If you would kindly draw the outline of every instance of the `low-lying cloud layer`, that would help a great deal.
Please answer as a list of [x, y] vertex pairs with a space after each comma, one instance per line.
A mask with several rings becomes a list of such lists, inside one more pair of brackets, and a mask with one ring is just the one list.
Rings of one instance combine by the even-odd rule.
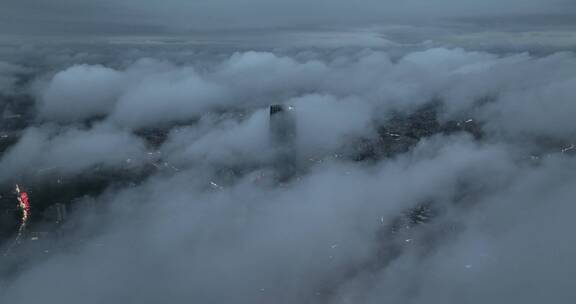
[[106, 117], [106, 121], [115, 125], [132, 129], [155, 127], [197, 119], [207, 112], [231, 108], [250, 111], [274, 103], [284, 102], [298, 106], [296, 113], [306, 125], [306, 115], [318, 117], [320, 126], [323, 119], [334, 121], [326, 126], [335, 135], [339, 129], [363, 128], [370, 120], [377, 119], [375, 112], [382, 114], [390, 110], [411, 111], [435, 99], [441, 99], [446, 110], [442, 118], [476, 118], [485, 123], [488, 130], [514, 136], [539, 136], [565, 140], [572, 139], [574, 108], [570, 104], [574, 79], [574, 53], [559, 53], [544, 57], [532, 57], [527, 54], [515, 54], [503, 56], [457, 49], [435, 48], [408, 54], [396, 61], [383, 51], [363, 51], [326, 60], [318, 59], [315, 55], [300, 53], [293, 58], [268, 52], [253, 52], [237, 53], [212, 66], [199, 70], [192, 66], [178, 66], [165, 62], [148, 59], [138, 61], [122, 70], [96, 65], [78, 65], [59, 72], [46, 82], [39, 96], [39, 117], [47, 121], [76, 122], [91, 118]]
[[[26, 266], [0, 282], [0, 301], [10, 303], [100, 303], [104, 302], [173, 303], [476, 303], [499, 302], [521, 303], [568, 302], [574, 300], [571, 285], [576, 247], [568, 236], [574, 228], [572, 199], [576, 182], [576, 163], [573, 155], [576, 106], [570, 101], [576, 90], [576, 63], [573, 52], [538, 57], [524, 53], [504, 55], [447, 48], [430, 48], [399, 55], [380, 50], [239, 51], [231, 55], [214, 54], [209, 60], [199, 60], [196, 53], [172, 62], [161, 56], [111, 64], [74, 64], [39, 75], [29, 88], [35, 99], [31, 123], [0, 159], [0, 183], [7, 186], [15, 180], [36, 182], [62, 176], [72, 179], [98, 168], [112, 171], [135, 170], [144, 177], [131, 184], [115, 184], [94, 197], [76, 197], [73, 206], [97, 206], [77, 209], [61, 231], [67, 231], [44, 257], [24, 263], [25, 257], [10, 257], [0, 271], [22, 263]], [[290, 104], [296, 124], [294, 156], [298, 170], [291, 180], [276, 179], [278, 152], [270, 136], [269, 104]], [[401, 118], [417, 113], [429, 107], [436, 123], [477, 124], [481, 136], [464, 132], [435, 132], [424, 137], [415, 133], [428, 127], [425, 117], [406, 127]], [[406, 136], [414, 143], [407, 152], [363, 161], [355, 156], [362, 141], [381, 143], [379, 136], [391, 138], [381, 149], [391, 149]], [[418, 225], [403, 215], [424, 208], [431, 214], [418, 214]], [[52, 174], [37, 174], [47, 168]], [[149, 140], [160, 133], [161, 140]]]

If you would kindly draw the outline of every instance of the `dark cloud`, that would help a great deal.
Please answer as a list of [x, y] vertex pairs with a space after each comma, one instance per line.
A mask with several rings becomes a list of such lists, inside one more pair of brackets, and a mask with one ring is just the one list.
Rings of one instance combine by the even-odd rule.
[[416, 23], [436, 20], [442, 18], [474, 17], [478, 16], [490, 18], [505, 15], [512, 16], [504, 19], [515, 24], [516, 20], [527, 23], [543, 24], [545, 13], [552, 17], [559, 13], [567, 21], [572, 14], [572, 5], [567, 5], [561, 1], [537, 0], [525, 1], [514, 0], [506, 1], [471, 1], [437, 0], [424, 2], [411, 0], [400, 3], [392, 1], [360, 0], [353, 3], [341, 0], [329, 1], [278, 1], [249, 0], [233, 1], [222, 0], [212, 1], [193, 1], [172, 0], [160, 2], [147, 0], [101, 1], [82, 1], [55, 0], [45, 1], [29, 0], [23, 1], [7, 0], [1, 4], [1, 19], [5, 34], [41, 33], [60, 34], [117, 34], [172, 33], [196, 31], [246, 29], [250, 28], [307, 27], [339, 27], [351, 25], [402, 23]]
[[0, 61], [0, 94], [9, 94], [14, 93], [15, 87], [18, 80], [18, 76], [27, 72], [27, 71], [24, 67], [10, 63]]

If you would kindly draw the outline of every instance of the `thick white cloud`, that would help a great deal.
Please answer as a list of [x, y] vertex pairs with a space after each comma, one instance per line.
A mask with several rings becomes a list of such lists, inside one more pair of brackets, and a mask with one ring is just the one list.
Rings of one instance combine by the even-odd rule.
[[[377, 231], [387, 225], [399, 211], [431, 198], [447, 204], [454, 196], [460, 181], [480, 182], [488, 189], [497, 189], [515, 169], [504, 148], [493, 146], [480, 147], [464, 138], [444, 138], [425, 143], [413, 154], [368, 170], [349, 164], [325, 164], [286, 188], [269, 189], [245, 182], [217, 192], [201, 190], [203, 175], [194, 170], [183, 172], [171, 178], [154, 179], [142, 186], [114, 194], [112, 220], [104, 219], [109, 231], [77, 254], [56, 257], [21, 276], [4, 297], [18, 301], [29, 301], [36, 298], [38, 293], [28, 293], [21, 283], [38, 285], [45, 300], [75, 301], [83, 297], [88, 303], [96, 303], [105, 298], [152, 303], [168, 295], [175, 302], [191, 301], [218, 302], [234, 299], [242, 303], [262, 300], [289, 303], [304, 301], [320, 302], [330, 295], [321, 294], [346, 279], [346, 269], [360, 267], [373, 257], [379, 245], [375, 241]], [[56, 278], [47, 281], [47, 276], [58, 268], [65, 271]], [[60, 285], [70, 286], [70, 291], [62, 295], [54, 287]], [[498, 180], [484, 181], [485, 176], [500, 175]]]
[[308, 157], [321, 155], [336, 151], [352, 138], [371, 135], [372, 129], [372, 118], [371, 107], [358, 100], [350, 99], [338, 100], [331, 96], [313, 95], [308, 95], [296, 99], [290, 100], [288, 103], [294, 106], [295, 119], [297, 124], [297, 143], [302, 157]]
[[[161, 126], [177, 122], [188, 122], [215, 110], [230, 108], [251, 110], [277, 103], [295, 102], [305, 109], [301, 114], [327, 118], [337, 112], [338, 105], [356, 107], [357, 111], [343, 110], [351, 115], [347, 121], [341, 117], [341, 123], [354, 122], [359, 114], [363, 124], [372, 119], [380, 119], [387, 110], [412, 110], [434, 99], [442, 100], [446, 109], [445, 118], [475, 116], [486, 123], [491, 130], [508, 135], [524, 135], [558, 137], [563, 140], [571, 138], [572, 113], [574, 109], [569, 101], [573, 88], [574, 70], [573, 55], [567, 53], [538, 58], [523, 54], [503, 56], [457, 49], [435, 48], [408, 54], [393, 63], [386, 53], [379, 51], [362, 51], [350, 56], [343, 56], [328, 60], [311, 59], [302, 61], [268, 52], [254, 52], [238, 53], [200, 71], [191, 66], [178, 66], [152, 60], [140, 60], [124, 70], [115, 70], [98, 66], [76, 66], [56, 74], [47, 85], [39, 106], [41, 117], [64, 122], [77, 121], [96, 116], [108, 116], [111, 122], [132, 129]], [[321, 111], [315, 99], [305, 95], [323, 95], [346, 101], [332, 104]], [[342, 124], [329, 126], [333, 131]], [[486, 104], [479, 104], [483, 100], [494, 100]]]
[[112, 69], [101, 66], [78, 65], [57, 73], [53, 78], [45, 90], [41, 99], [40, 111], [41, 115], [47, 119], [53, 120], [68, 121], [80, 120], [97, 116], [107, 115], [116, 102], [125, 84], [124, 76], [119, 72]]
[[191, 69], [185, 69], [156, 74], [146, 77], [130, 89], [121, 97], [116, 106], [112, 119], [124, 125], [128, 125], [132, 127], [143, 127], [152, 125], [160, 125], [173, 122], [188, 120], [217, 107], [225, 102], [224, 88], [204, 80]]
[[[0, 160], [0, 182], [36, 174], [38, 169], [55, 167], [56, 173], [71, 176], [86, 173], [96, 166], [119, 169], [130, 159], [133, 166], [143, 166], [149, 151], [133, 129], [171, 127], [166, 141], [160, 144], [153, 156], [177, 169], [154, 172], [138, 185], [108, 191], [92, 200], [106, 207], [94, 227], [89, 226], [92, 214], [71, 216], [82, 242], [71, 241], [71, 250], [64, 248], [24, 270], [0, 287], [0, 301], [23, 303], [42, 301], [47, 303], [156, 302], [247, 303], [481, 303], [502, 301], [530, 303], [574, 301], [570, 281], [576, 246], [567, 238], [574, 229], [572, 197], [576, 180], [574, 156], [560, 150], [574, 141], [574, 107], [571, 101], [575, 89], [576, 67], [571, 52], [538, 57], [527, 54], [502, 55], [458, 49], [432, 48], [395, 56], [380, 50], [310, 50], [306, 52], [243, 52], [198, 59], [192, 63], [146, 59], [110, 68], [99, 66], [74, 66], [49, 79], [40, 104], [40, 118]], [[439, 102], [440, 119], [472, 119], [482, 125], [484, 136], [480, 140], [462, 134], [433, 136], [421, 140], [407, 152], [378, 162], [356, 162], [332, 156], [350, 148], [351, 139], [375, 138], [376, 127], [389, 121], [395, 112], [409, 113], [432, 102]], [[280, 184], [269, 181], [268, 171], [273, 171], [274, 149], [270, 141], [268, 105], [279, 103], [291, 104], [297, 127], [297, 153], [303, 168], [293, 180]], [[433, 220], [421, 226], [389, 228], [406, 211], [428, 202], [434, 209]], [[91, 127], [79, 127], [86, 118], [103, 115], [103, 120]], [[535, 155], [525, 148], [526, 141], [546, 152]], [[75, 105], [85, 105], [84, 111], [67, 111]], [[60, 122], [58, 128], [46, 122]]]
[[216, 121], [209, 116], [200, 121], [198, 125], [173, 131], [167, 142], [162, 146], [162, 152], [171, 163], [184, 165], [243, 166], [266, 163], [270, 161], [272, 154], [269, 138], [268, 111], [259, 111], [250, 116], [239, 119], [232, 119], [221, 121]]
[[2, 170], [0, 174], [0, 180], [4, 182], [13, 180], [25, 176], [32, 179], [43, 177], [44, 171], [48, 171], [49, 176], [55, 177], [59, 174], [66, 176], [79, 174], [98, 166], [110, 169], [120, 168], [124, 165], [140, 165], [145, 158], [145, 145], [140, 139], [128, 133], [106, 126], [97, 126], [92, 129], [82, 129], [70, 128], [60, 132], [47, 126], [42, 128], [29, 128], [22, 135], [18, 143], [10, 148], [1, 158], [0, 163]]
[[341, 298], [366, 303], [378, 303], [384, 300], [393, 302], [430, 303], [460, 302], [481, 303], [504, 300], [514, 303], [538, 303], [549, 300], [562, 301], [573, 298], [568, 278], [573, 275], [572, 258], [576, 248], [563, 238], [575, 227], [570, 218], [574, 210], [571, 202], [575, 180], [573, 159], [553, 157], [538, 167], [513, 168], [508, 173], [513, 182], [488, 195], [476, 209], [464, 209], [464, 214], [453, 215], [451, 220], [464, 230], [448, 244], [434, 245], [434, 250], [424, 250], [414, 245], [400, 258], [375, 277], [376, 282], [369, 286], [360, 278], [355, 282], [350, 282], [342, 291]]

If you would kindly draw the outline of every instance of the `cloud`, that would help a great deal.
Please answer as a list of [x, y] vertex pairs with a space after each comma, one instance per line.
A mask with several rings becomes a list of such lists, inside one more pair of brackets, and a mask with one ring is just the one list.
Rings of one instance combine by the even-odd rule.
[[[459, 221], [465, 222], [465, 230], [453, 241], [422, 254], [420, 248], [415, 247], [377, 276], [376, 282], [367, 289], [351, 283], [343, 292], [342, 298], [361, 300], [365, 303], [376, 303], [383, 300], [419, 303], [442, 303], [446, 301], [464, 301], [472, 303], [482, 303], [504, 299], [511, 302], [538, 303], [545, 298], [560, 301], [571, 298], [569, 286], [564, 283], [572, 271], [566, 268], [575, 249], [572, 245], [562, 240], [564, 233], [574, 228], [569, 220], [571, 189], [575, 181], [572, 172], [574, 163], [572, 159], [562, 158], [552, 158], [541, 166], [529, 168], [523, 167], [513, 170], [514, 182], [483, 199], [479, 208], [474, 211], [460, 215]], [[522, 179], [516, 174], [522, 174]]]
[[46, 89], [41, 100], [40, 112], [42, 117], [52, 120], [67, 121], [81, 120], [92, 117], [105, 115], [111, 110], [120, 94], [125, 81], [122, 74], [112, 69], [101, 66], [80, 65], [71, 67], [54, 75], [50, 83]]
[[28, 71], [25, 68], [11, 63], [5, 62], [0, 61], [0, 94], [9, 94], [14, 93], [15, 88], [18, 78], [18, 74], [22, 74]]
[[170, 163], [191, 166], [197, 165], [226, 166], [248, 166], [269, 163], [273, 154], [269, 139], [269, 126], [268, 111], [261, 110], [247, 117], [233, 117], [223, 120], [207, 115], [194, 127], [183, 128], [174, 130], [162, 148], [162, 153]]
[[45, 177], [42, 172], [48, 170], [50, 174], [61, 174], [65, 176], [76, 175], [99, 166], [109, 169], [121, 168], [129, 158], [131, 165], [141, 164], [145, 159], [145, 146], [143, 141], [128, 133], [105, 126], [97, 126], [92, 129], [86, 129], [68, 128], [63, 130], [46, 126], [42, 128], [31, 127], [23, 133], [17, 144], [8, 149], [0, 161], [0, 165], [3, 169], [0, 178], [4, 182], [16, 180], [25, 176], [30, 179]]
[[[3, 24], [12, 26], [11, 32], [20, 33], [115, 34], [140, 34], [206, 30], [316, 26], [327, 26], [340, 27], [352, 24], [397, 23], [417, 23], [423, 20], [434, 20], [445, 18], [512, 15], [511, 17], [541, 14], [573, 13], [573, 6], [562, 1], [538, 0], [510, 0], [505, 2], [492, 0], [480, 2], [474, 1], [437, 0], [425, 2], [409, 0], [400, 3], [392, 1], [361, 0], [352, 4], [344, 0], [324, 1], [280, 1], [246, 0], [237, 1], [219, 0], [208, 2], [189, 2], [178, 0], [165, 1], [160, 4], [151, 0], [101, 1], [87, 1], [81, 5], [69, 0], [29, 1], [24, 4], [19, 1], [9, 0], [3, 2]], [[104, 16], [108, 17], [106, 23], [101, 21]]]
[[503, 95], [497, 106], [493, 105], [488, 106], [481, 115], [491, 122], [489, 127], [502, 133], [514, 136], [515, 135], [534, 136], [568, 141], [574, 138], [572, 118], [575, 113], [576, 108], [572, 106], [572, 101], [576, 79], [573, 78], [546, 85], [542, 85], [521, 91], [516, 91]]
[[300, 98], [294, 99], [288, 102], [294, 106], [295, 117], [297, 124], [297, 144], [300, 149], [301, 157], [316, 157], [336, 151], [347, 143], [350, 139], [365, 136], [369, 136], [373, 130], [371, 107], [358, 100], [349, 99], [347, 100], [338, 100], [331, 96], [313, 95], [308, 95]]
[[[502, 54], [446, 48], [411, 49], [399, 55], [382, 50], [328, 49], [215, 52], [169, 52], [161, 48], [152, 59], [134, 60], [121, 52], [105, 65], [78, 64], [74, 61], [38, 76], [37, 116], [0, 159], [0, 183], [9, 187], [15, 178], [28, 181], [52, 177], [37, 172], [46, 168], [72, 179], [96, 169], [119, 170], [156, 166], [134, 184], [113, 186], [92, 197], [78, 197], [71, 206], [71, 215], [57, 241], [45, 239], [55, 249], [32, 263], [26, 264], [27, 247], [23, 245], [9, 261], [0, 265], [0, 275], [20, 262], [28, 265], [9, 278], [0, 277], [0, 302], [86, 303], [123, 302], [156, 303], [160, 301], [215, 303], [381, 303], [514, 302], [566, 302], [572, 299], [570, 281], [575, 246], [565, 237], [573, 228], [574, 158], [568, 148], [574, 137], [572, 102], [575, 72], [572, 53], [537, 56], [526, 53]], [[299, 167], [292, 179], [282, 180], [274, 177], [278, 157], [270, 132], [269, 104], [292, 105], [297, 134], [293, 150]], [[360, 139], [392, 149], [408, 136], [412, 144], [406, 152], [370, 161], [355, 161], [350, 156]], [[460, 131], [462, 124], [475, 124], [483, 133], [475, 138]], [[407, 114], [417, 117], [411, 123], [403, 119]], [[429, 213], [413, 215], [423, 208]], [[416, 134], [426, 128], [426, 137]], [[46, 246], [41, 239], [34, 245]]]
[[[488, 174], [505, 172], [510, 169], [499, 165], [507, 163], [506, 152], [498, 147], [478, 147], [465, 138], [443, 138], [422, 145], [416, 153], [396, 161], [386, 162], [371, 172], [353, 165], [333, 163], [315, 168], [310, 174], [286, 188], [268, 189], [249, 183], [241, 183], [221, 191], [202, 190], [202, 175], [193, 170], [183, 172], [171, 178], [153, 179], [139, 187], [125, 190], [109, 198], [115, 207], [109, 218], [101, 220], [110, 228], [77, 254], [58, 255], [21, 276], [3, 297], [22, 302], [33, 300], [40, 294], [49, 302], [53, 299], [70, 302], [85, 298], [90, 304], [104, 299], [155, 302], [168, 293], [175, 302], [191, 301], [217, 302], [233, 299], [242, 302], [272, 300], [286, 303], [307, 300], [319, 302], [328, 295], [322, 294], [334, 277], [345, 280], [347, 268], [359, 267], [372, 258], [377, 249], [376, 232], [384, 227], [381, 218], [388, 222], [400, 211], [428, 199], [451, 199], [458, 180], [479, 181]], [[24, 287], [23, 282], [40, 286], [41, 293], [28, 293]], [[45, 275], [58, 270], [61, 275], [49, 281]], [[68, 286], [69, 292], [61, 294], [56, 286]], [[166, 200], [167, 190], [171, 199]]]
[[[332, 96], [343, 101], [325, 108], [324, 112], [335, 113], [339, 105], [345, 107], [353, 104], [360, 109], [362, 124], [366, 125], [370, 119], [380, 119], [374, 113], [384, 113], [391, 110], [410, 111], [434, 99], [442, 100], [446, 109], [445, 118], [471, 116], [487, 123], [487, 128], [511, 135], [522, 135], [523, 130], [534, 136], [570, 138], [570, 105], [567, 101], [571, 93], [573, 74], [572, 54], [560, 53], [541, 58], [532, 57], [526, 54], [500, 56], [484, 52], [473, 52], [460, 49], [435, 48], [407, 54], [396, 62], [392, 62], [388, 55], [381, 51], [362, 51], [349, 56], [332, 59], [309, 59], [301, 60], [268, 52], [237, 53], [200, 71], [190, 64], [181, 66], [154, 60], [139, 60], [122, 71], [100, 66], [74, 66], [55, 74], [40, 94], [40, 117], [67, 123], [88, 118], [105, 117], [112, 123], [133, 129], [165, 126], [173, 123], [194, 121], [205, 114], [225, 108], [246, 109], [250, 111], [276, 103], [293, 102], [306, 109], [302, 114], [328, 117], [319, 110], [311, 110], [317, 98], [301, 96]], [[548, 111], [554, 122], [533, 107], [543, 108], [548, 101], [554, 103], [559, 112]], [[496, 102], [479, 105], [478, 101], [491, 99]], [[329, 127], [334, 130], [343, 124], [338, 123]], [[527, 103], [527, 97], [535, 100]]]

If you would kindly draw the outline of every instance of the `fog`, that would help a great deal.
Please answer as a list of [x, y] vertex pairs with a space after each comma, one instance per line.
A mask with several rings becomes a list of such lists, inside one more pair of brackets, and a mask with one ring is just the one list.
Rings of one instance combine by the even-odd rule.
[[24, 72], [26, 70], [22, 67], [14, 64], [0, 61], [0, 93], [9, 95], [14, 93], [15, 85], [17, 81], [17, 75]]
[[[4, 47], [0, 72], [3, 148], [0, 158], [0, 188], [7, 189], [18, 183], [29, 192], [32, 204], [32, 220], [22, 241], [13, 242], [18, 227], [6, 228], [0, 265], [0, 302], [5, 303], [307, 303], [569, 303], [575, 299], [572, 284], [576, 246], [572, 240], [576, 170], [574, 154], [576, 57], [573, 52], [556, 50], [543, 54], [529, 50], [500, 52], [447, 45], [441, 39], [419, 44], [391, 41], [384, 46], [368, 48], [337, 45], [259, 48], [215, 45], [156, 45], [95, 43]], [[222, 1], [181, 5], [172, 25], [179, 26], [180, 18], [206, 15], [213, 9], [223, 13], [202, 26], [232, 15], [238, 20], [266, 13], [266, 17], [253, 21], [256, 26], [305, 23], [329, 4], [328, 21], [387, 16], [373, 11], [389, 2], [365, 1], [354, 18], [352, 5], [342, 1], [280, 4], [253, 0], [232, 4]], [[86, 3], [87, 16], [66, 17], [60, 12], [80, 7], [70, 1], [45, 2], [45, 10], [25, 9], [20, 2], [4, 2], [14, 12], [30, 12], [30, 16], [70, 24], [96, 20], [107, 10], [127, 22], [144, 15], [161, 16], [174, 12], [174, 0], [161, 6], [144, 0], [136, 11], [133, 1]], [[528, 1], [517, 11], [519, 1], [471, 3], [439, 0], [430, 4], [430, 15], [442, 17], [542, 12], [571, 7], [563, 2]], [[269, 106], [281, 104], [295, 124], [288, 158], [273, 136]], [[386, 14], [417, 17], [423, 8], [412, 2], [391, 4]], [[49, 216], [49, 206], [59, 203], [68, 206], [67, 219], [56, 223]], [[2, 190], [2, 214], [14, 215], [15, 194]], [[101, 190], [85, 191], [78, 182], [107, 179]], [[306, 8], [308, 13], [278, 17], [279, 11], [294, 12]], [[289, 161], [294, 168], [287, 177], [282, 171]], [[58, 197], [46, 195], [51, 188], [64, 192]], [[12, 123], [7, 113], [15, 113], [20, 124]]]

